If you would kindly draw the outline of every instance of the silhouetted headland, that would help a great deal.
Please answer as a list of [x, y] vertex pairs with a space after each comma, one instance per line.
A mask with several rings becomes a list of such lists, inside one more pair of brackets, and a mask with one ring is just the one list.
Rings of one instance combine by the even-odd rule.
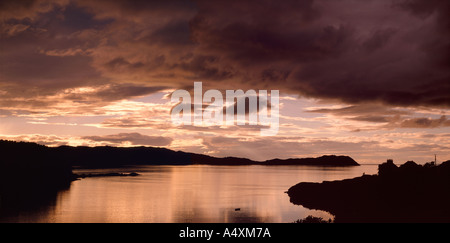
[[331, 155], [314, 158], [287, 159], [285, 160], [277, 159], [260, 162], [245, 158], [229, 157], [221, 158], [205, 155], [152, 147], [111, 147], [107, 146], [95, 147], [87, 147], [83, 146], [77, 147], [66, 146], [54, 147], [48, 147], [31, 143], [6, 141], [2, 140], [0, 143], [0, 149], [5, 150], [9, 157], [4, 161], [16, 161], [16, 155], [22, 155], [21, 164], [25, 167], [31, 165], [44, 164], [59, 166], [74, 166], [86, 168], [111, 168], [135, 165], [190, 165], [194, 164], [209, 165], [295, 165], [322, 166], [358, 166], [359, 164], [351, 158], [347, 156], [339, 156]]
[[132, 173], [108, 173], [90, 174], [74, 174], [77, 179], [89, 178], [98, 177], [133, 177], [141, 175], [135, 172], [130, 172]]
[[357, 178], [338, 181], [318, 183], [300, 183], [290, 188], [287, 192], [292, 203], [312, 209], [317, 209], [327, 211], [335, 215], [335, 222], [450, 222], [450, 160], [437, 166], [431, 163], [422, 166], [410, 161], [398, 167], [392, 161], [388, 162], [380, 165], [378, 175], [365, 175]]
[[349, 156], [348, 156], [325, 155], [317, 158], [305, 158], [293, 159], [281, 160], [279, 159], [269, 160], [264, 163], [267, 165], [296, 165], [319, 166], [359, 166], [359, 164]]
[[261, 162], [254, 161], [249, 159], [243, 158], [230, 157], [220, 158], [196, 154], [191, 154], [192, 158], [192, 163], [195, 164], [218, 165], [265, 165], [269, 166], [286, 165], [294, 165], [317, 166], [359, 166], [359, 164], [350, 157], [346, 156], [327, 155], [316, 158], [296, 158], [283, 160], [279, 159], [268, 160]]
[[315, 217], [310, 215], [306, 217], [307, 218], [297, 220], [292, 223], [296, 223], [311, 224], [321, 224], [328, 223], [332, 223], [334, 222], [330, 219], [328, 220], [324, 220], [324, 219], [320, 217]]
[[31, 210], [46, 207], [56, 201], [58, 191], [65, 190], [69, 188], [71, 182], [74, 178], [71, 165], [66, 161], [59, 159], [58, 155], [47, 147], [33, 143], [19, 143], [7, 141], [0, 141], [0, 149], [1, 153], [0, 160], [0, 216], [7, 214], [12, 214], [18, 211]]

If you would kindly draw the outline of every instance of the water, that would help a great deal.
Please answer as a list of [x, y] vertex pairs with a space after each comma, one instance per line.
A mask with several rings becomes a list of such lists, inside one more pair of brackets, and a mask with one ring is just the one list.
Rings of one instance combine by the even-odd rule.
[[142, 166], [130, 168], [91, 170], [74, 170], [75, 173], [137, 172], [142, 175], [136, 177], [105, 177], [87, 178], [73, 182], [68, 190], [59, 192], [53, 202], [36, 210], [19, 212], [6, 216], [0, 216], [0, 221], [7, 222], [33, 222], [108, 223], [115, 222], [138, 223], [142, 222], [155, 223], [177, 223], [181, 222], [208, 223], [256, 222], [279, 223], [291, 222], [311, 215], [327, 219], [334, 217], [325, 211], [310, 210], [290, 203], [289, 198], [285, 192], [292, 186], [300, 182], [317, 182], [338, 180], [360, 176], [364, 173], [369, 174], [377, 174], [377, 165], [364, 165], [357, 167], [321, 167], [299, 166], [223, 166], [193, 165], [191, 166]]

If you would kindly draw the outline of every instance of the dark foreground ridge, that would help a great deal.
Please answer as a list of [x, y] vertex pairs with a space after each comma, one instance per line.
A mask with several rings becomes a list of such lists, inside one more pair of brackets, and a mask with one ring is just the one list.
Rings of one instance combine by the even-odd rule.
[[56, 202], [58, 192], [69, 189], [71, 183], [75, 178], [73, 174], [71, 165], [64, 160], [62, 160], [47, 147], [33, 143], [18, 143], [6, 141], [0, 141], [0, 149], [1, 153], [0, 160], [0, 223], [3, 218], [25, 211], [30, 211], [44, 209], [48, 208]]
[[379, 166], [379, 175], [366, 175], [357, 178], [340, 181], [317, 183], [300, 183], [290, 188], [287, 192], [292, 203], [312, 209], [317, 209], [327, 211], [335, 215], [335, 222], [411, 222], [415, 223], [424, 222], [450, 222], [450, 161], [445, 162], [436, 167], [432, 162], [422, 166], [410, 161], [398, 167], [390, 161]]

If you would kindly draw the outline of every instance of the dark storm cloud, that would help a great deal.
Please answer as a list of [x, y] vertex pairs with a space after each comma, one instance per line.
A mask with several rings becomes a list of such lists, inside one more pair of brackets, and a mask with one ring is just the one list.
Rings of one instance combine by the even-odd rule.
[[[203, 81], [206, 88], [274, 89], [320, 99], [331, 99], [352, 104], [379, 102], [397, 106], [413, 106], [450, 107], [450, 75], [450, 2], [434, 0], [396, 0], [362, 1], [295, 0], [277, 1], [264, 0], [230, 1], [118, 1], [103, 0], [95, 1], [43, 0], [11, 1], [1, 0], [0, 5], [1, 13], [0, 24], [2, 52], [0, 56], [1, 76], [0, 89], [16, 90], [23, 86], [46, 93], [71, 88], [112, 84], [133, 84], [137, 87], [165, 86], [175, 88], [191, 87], [193, 81]], [[380, 117], [361, 117], [367, 120], [382, 121]], [[26, 97], [19, 92], [10, 95]]]
[[111, 84], [109, 85], [96, 87], [94, 86], [94, 90], [87, 92], [81, 94], [69, 91], [66, 92], [66, 96], [64, 98], [69, 100], [78, 101], [94, 102], [99, 103], [104, 102], [115, 101], [142, 96], [157, 92], [165, 89], [165, 87], [150, 87], [138, 86], [131, 84]]
[[363, 46], [368, 52], [372, 52], [376, 50], [381, 48], [387, 44], [389, 40], [396, 32], [394, 29], [386, 29], [384, 30], [377, 30], [370, 38], [363, 42]]
[[[450, 72], [447, 63], [450, 54], [449, 50], [448, 19], [450, 14], [448, 1], [380, 1], [321, 1], [285, 1], [276, 3], [269, 1], [255, 1], [226, 2], [198, 1], [200, 11], [191, 21], [193, 40], [199, 44], [201, 52], [217, 56], [223, 66], [230, 66], [243, 83], [259, 80], [285, 91], [298, 92], [309, 97], [338, 99], [350, 103], [381, 101], [385, 103], [404, 106], [416, 105], [439, 106], [450, 106]], [[268, 69], [282, 74], [276, 80], [266, 79]], [[426, 11], [420, 11], [422, 6], [426, 6]]]
[[334, 27], [329, 25], [322, 28], [309, 28], [309, 22], [317, 17], [317, 11], [312, 8], [313, 1], [285, 1], [278, 3], [271, 1], [246, 1], [229, 3], [224, 1], [218, 3], [211, 1], [199, 1], [200, 11], [191, 22], [192, 35], [194, 40], [199, 43], [204, 50], [219, 54], [242, 64], [253, 65], [261, 63], [270, 63], [284, 60], [297, 61], [317, 59], [323, 56], [338, 54], [344, 47], [340, 45], [350, 32], [345, 26]]
[[68, 2], [68, 0], [22, 0], [18, 1], [10, 0], [0, 0], [0, 20], [9, 19], [13, 18], [16, 19], [29, 18], [33, 18], [37, 15], [41, 13], [46, 13], [52, 10], [53, 8], [66, 5]]
[[130, 84], [120, 84], [116, 85], [111, 85], [104, 89], [102, 89], [94, 93], [94, 95], [104, 100], [117, 100], [129, 98], [142, 96], [157, 92], [165, 89], [165, 87], [155, 87], [149, 86], [151, 87], [138, 86]]
[[99, 17], [104, 17], [108, 16], [113, 17], [119, 17], [114, 14], [126, 15], [123, 17], [132, 17], [137, 14], [145, 14], [153, 12], [162, 12], [175, 14], [177, 13], [189, 11], [191, 9], [195, 9], [195, 5], [192, 1], [180, 0], [163, 1], [153, 0], [97, 0], [93, 1], [89, 0], [78, 0], [74, 1], [81, 6], [89, 8], [90, 12], [101, 13]]
[[43, 98], [48, 95], [53, 95], [62, 90], [82, 86], [103, 84], [107, 81], [101, 77], [101, 73], [91, 66], [92, 59], [88, 54], [88, 49], [95, 47], [93, 39], [83, 40], [84, 30], [93, 29], [99, 22], [71, 5], [66, 1], [34, 0], [36, 1], [2, 1], [1, 5], [8, 6], [0, 10], [2, 17], [0, 23], [1, 36], [0, 41], [2, 48], [0, 59], [1, 74], [0, 79], [0, 90], [7, 93], [0, 98], [3, 104], [7, 103], [3, 99], [15, 98], [24, 101], [28, 98], [39, 96]]
[[81, 56], [69, 56], [65, 57], [49, 56], [36, 53], [24, 53], [24, 55], [16, 55], [8, 57], [3, 64], [3, 70], [1, 79], [4, 83], [28, 85], [29, 86], [40, 87], [46, 89], [56, 89], [72, 87], [76, 87], [80, 85], [87, 84], [91, 81], [96, 78], [100, 80], [99, 74], [89, 65], [90, 59], [89, 57]]

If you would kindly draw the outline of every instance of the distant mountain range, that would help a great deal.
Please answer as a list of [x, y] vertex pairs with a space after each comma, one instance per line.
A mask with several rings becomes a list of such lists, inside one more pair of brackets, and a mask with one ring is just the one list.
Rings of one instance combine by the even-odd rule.
[[359, 164], [349, 156], [341, 156], [329, 155], [316, 158], [298, 158], [282, 160], [276, 159], [260, 162], [244, 158], [229, 157], [219, 158], [206, 155], [171, 150], [163, 148], [147, 147], [111, 147], [107, 146], [95, 147], [73, 147], [69, 146], [51, 147], [40, 145], [35, 143], [0, 140], [0, 150], [2, 154], [0, 161], [0, 166], [5, 164], [10, 164], [15, 161], [22, 165], [29, 165], [61, 163], [72, 166], [103, 168], [108, 167], [117, 167], [131, 165], [189, 165], [193, 164], [212, 165], [266, 165], [270, 166], [281, 165], [297, 165], [320, 166], [358, 166]]

